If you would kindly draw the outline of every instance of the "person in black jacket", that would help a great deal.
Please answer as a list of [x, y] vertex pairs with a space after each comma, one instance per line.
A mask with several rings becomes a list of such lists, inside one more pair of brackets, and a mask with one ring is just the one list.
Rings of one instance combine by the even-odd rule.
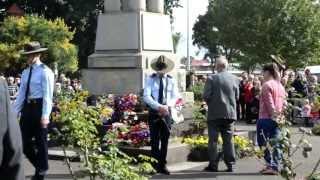
[[299, 73], [298, 73], [296, 78], [292, 84], [292, 86], [298, 94], [302, 95], [304, 98], [307, 94], [307, 87], [305, 82], [303, 78], [303, 74]]
[[1, 144], [0, 149], [0, 178], [4, 180], [24, 180], [23, 159], [22, 160], [23, 154], [22, 145], [21, 134], [17, 119], [12, 110], [10, 102], [10, 98], [8, 90], [8, 86], [4, 80], [0, 79], [0, 140]]

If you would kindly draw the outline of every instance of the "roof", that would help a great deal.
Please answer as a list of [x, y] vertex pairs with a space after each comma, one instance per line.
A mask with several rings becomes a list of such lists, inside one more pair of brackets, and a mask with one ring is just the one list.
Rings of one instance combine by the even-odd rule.
[[191, 65], [194, 66], [211, 66], [211, 62], [210, 64], [209, 61], [205, 59], [203, 60], [192, 60], [192, 61]]
[[7, 11], [8, 14], [11, 15], [21, 16], [24, 15], [24, 11], [15, 3], [9, 7]]

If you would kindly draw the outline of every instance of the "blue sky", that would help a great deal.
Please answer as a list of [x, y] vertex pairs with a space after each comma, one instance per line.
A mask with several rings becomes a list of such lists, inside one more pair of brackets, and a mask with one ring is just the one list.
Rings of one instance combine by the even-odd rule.
[[[187, 4], [187, 0], [181, 0], [181, 5], [182, 3], [183, 8], [178, 8], [174, 10], [175, 21], [174, 22], [174, 32], [181, 32], [183, 36], [179, 45], [178, 48], [177, 54], [183, 57], [187, 55]], [[192, 30], [193, 26], [196, 21], [198, 16], [205, 13], [207, 9], [208, 4], [208, 0], [189, 0], [190, 14], [190, 28], [189, 26], [190, 32], [190, 54], [191, 56], [195, 56], [196, 52], [199, 51], [198, 47], [192, 45]], [[201, 59], [203, 57], [203, 53], [200, 53], [198, 57], [199, 58]]]

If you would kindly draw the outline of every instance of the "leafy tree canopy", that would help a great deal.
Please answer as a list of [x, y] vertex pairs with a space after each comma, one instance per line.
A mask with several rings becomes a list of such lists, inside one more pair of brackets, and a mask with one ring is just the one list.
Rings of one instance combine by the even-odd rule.
[[230, 59], [238, 60], [245, 66], [259, 64], [263, 64], [270, 61], [270, 55], [273, 54], [283, 57], [287, 66], [291, 68], [303, 67], [308, 64], [312, 64], [319, 63], [320, 37], [320, 13], [318, 3], [312, 0], [247, 0], [240, 3], [236, 0], [211, 0], [206, 14], [199, 17], [197, 22], [194, 27], [194, 43], [201, 47], [208, 49], [209, 53], [216, 55], [226, 53]]
[[47, 64], [52, 65], [55, 61], [58, 65], [59, 70], [64, 71], [76, 71], [78, 67], [77, 49], [75, 45], [70, 42], [73, 38], [74, 34], [64, 22], [63, 20], [59, 18], [54, 20], [46, 20], [45, 18], [37, 16], [26, 16], [24, 17], [9, 17], [5, 18], [0, 30], [0, 69], [4, 70], [9, 67], [12, 70], [19, 71], [25, 63], [24, 57], [21, 57], [19, 52], [27, 42], [34, 41], [39, 41], [43, 46], [48, 47], [48, 51], [47, 55], [43, 59]]
[[[0, 7], [7, 8], [14, 3], [17, 3], [20, 7], [24, 9], [27, 14], [37, 14], [43, 16], [48, 19], [62, 18], [66, 23], [69, 26], [75, 31], [73, 42], [79, 47], [78, 56], [79, 54], [79, 65], [81, 69], [87, 66], [87, 57], [94, 52], [94, 48], [96, 35], [97, 19], [98, 14], [103, 11], [103, 0], [27, 0], [29, 1], [21, 0], [2, 0], [0, 3]], [[179, 6], [179, 0], [165, 0], [165, 12], [172, 17], [172, 9]], [[0, 14], [0, 19], [4, 14]]]

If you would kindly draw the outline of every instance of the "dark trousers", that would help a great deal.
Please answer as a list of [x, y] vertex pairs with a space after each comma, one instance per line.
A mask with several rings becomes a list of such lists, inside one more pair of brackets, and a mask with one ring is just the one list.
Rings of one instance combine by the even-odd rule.
[[240, 99], [241, 114], [241, 118], [242, 120], [246, 120], [247, 116], [246, 118], [246, 104], [243, 99]]
[[[281, 133], [279, 128], [276, 122], [270, 119], [259, 119], [257, 123], [257, 137], [258, 145], [261, 147], [266, 147], [267, 143], [270, 139], [278, 139]], [[278, 171], [279, 170], [280, 162], [282, 158], [282, 154], [279, 148], [279, 144], [277, 143], [275, 144], [274, 144], [270, 150], [266, 149], [264, 153], [264, 158], [267, 164], [267, 166], [273, 168], [273, 169]]]
[[236, 160], [235, 155], [235, 149], [233, 141], [233, 130], [234, 120], [232, 120], [222, 119], [224, 120], [208, 121], [208, 132], [209, 138], [208, 151], [210, 164], [208, 165], [213, 168], [218, 168], [218, 164], [220, 160], [220, 157], [218, 151], [218, 141], [219, 135], [220, 133], [223, 141], [223, 154], [224, 160], [228, 168], [232, 168], [235, 163]]
[[41, 124], [42, 108], [42, 101], [39, 100], [38, 102], [28, 103], [30, 104], [25, 104], [22, 111], [20, 123], [22, 135], [23, 145], [23, 151], [27, 158], [36, 169], [36, 173], [40, 174], [44, 174], [48, 169], [48, 147], [47, 136], [48, 132], [47, 128], [42, 128]]
[[236, 108], [237, 111], [237, 120], [241, 120], [241, 114], [240, 101], [237, 101], [237, 107], [236, 105], [237, 109]]
[[156, 115], [151, 113], [149, 119], [150, 132], [151, 140], [151, 151], [152, 157], [158, 161], [158, 164], [156, 168], [164, 168], [167, 162], [166, 160], [167, 156], [168, 147], [168, 143], [170, 135], [170, 124], [168, 124], [163, 120], [162, 120]]

